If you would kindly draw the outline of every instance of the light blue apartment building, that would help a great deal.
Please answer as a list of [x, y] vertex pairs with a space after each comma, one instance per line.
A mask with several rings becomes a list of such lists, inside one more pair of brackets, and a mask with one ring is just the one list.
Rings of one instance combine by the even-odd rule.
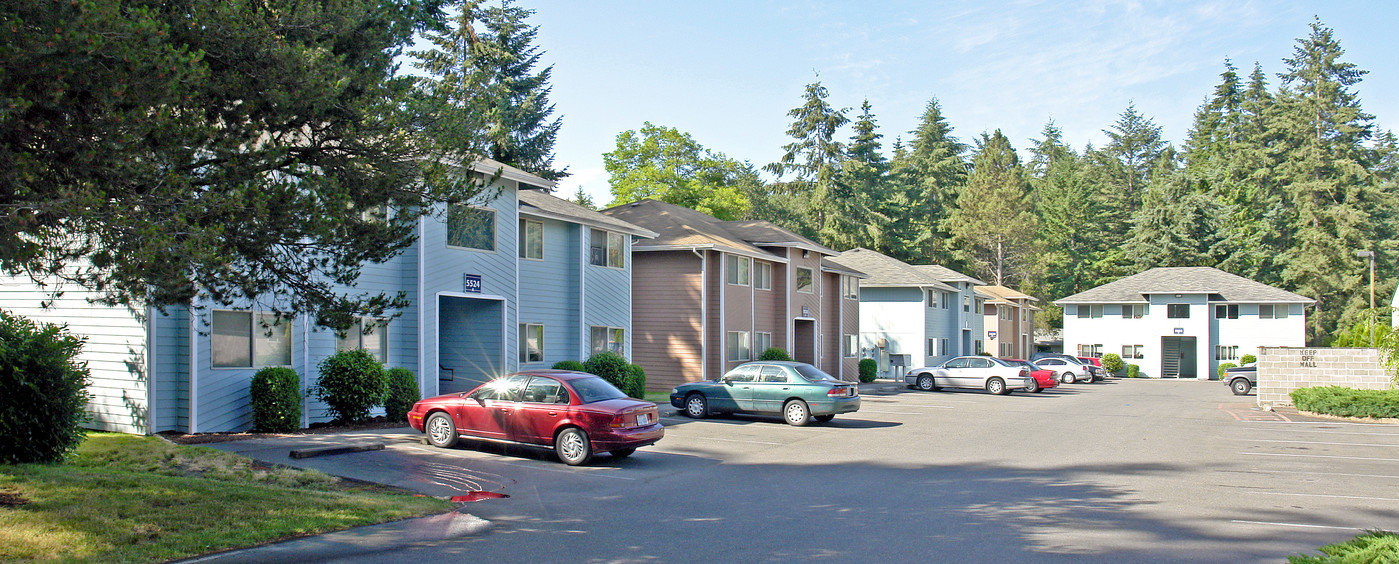
[[[88, 303], [89, 293], [69, 289], [57, 299], [27, 279], [0, 278], [0, 308], [38, 321], [67, 324], [71, 332], [88, 338], [82, 354], [92, 373], [89, 408], [94, 428], [131, 433], [240, 431], [252, 426], [248, 390], [252, 375], [264, 366], [289, 366], [301, 374], [303, 391], [315, 384], [319, 362], [340, 349], [367, 349], [389, 367], [404, 367], [416, 373], [423, 397], [469, 389], [496, 376], [524, 368], [547, 367], [560, 360], [582, 360], [594, 352], [610, 349], [629, 357], [631, 333], [631, 244], [633, 237], [654, 238], [653, 232], [546, 194], [553, 183], [497, 162], [481, 161], [475, 170], [490, 177], [500, 190], [486, 190], [490, 198], [422, 217], [417, 242], [388, 262], [364, 266], [355, 293], [407, 292], [412, 304], [389, 320], [363, 319], [343, 337], [302, 315], [276, 325], [268, 304], [246, 304], [236, 307], [197, 303], [190, 307], [116, 309]], [[306, 398], [302, 426], [329, 420], [324, 404]]]

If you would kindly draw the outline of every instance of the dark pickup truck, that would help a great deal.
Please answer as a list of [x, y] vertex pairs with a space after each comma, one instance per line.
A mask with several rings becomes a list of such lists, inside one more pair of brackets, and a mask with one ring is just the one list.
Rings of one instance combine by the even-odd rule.
[[1256, 365], [1251, 365], [1253, 364], [1240, 367], [1226, 368], [1222, 379], [1232, 390], [1235, 395], [1247, 395], [1256, 385]]

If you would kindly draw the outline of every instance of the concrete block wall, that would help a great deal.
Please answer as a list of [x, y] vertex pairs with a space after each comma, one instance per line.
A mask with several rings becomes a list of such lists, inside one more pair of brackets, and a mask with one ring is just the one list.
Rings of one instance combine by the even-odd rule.
[[1389, 389], [1394, 387], [1394, 377], [1384, 368], [1378, 348], [1326, 348], [1260, 347], [1257, 365], [1258, 369], [1257, 402], [1260, 406], [1277, 405], [1293, 405], [1289, 393], [1297, 388], [1323, 386], [1340, 386], [1361, 389]]

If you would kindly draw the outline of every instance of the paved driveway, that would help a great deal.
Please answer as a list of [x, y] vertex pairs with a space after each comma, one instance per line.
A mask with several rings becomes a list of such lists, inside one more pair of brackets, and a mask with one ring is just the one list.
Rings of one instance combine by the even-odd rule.
[[291, 441], [245, 441], [217, 445], [270, 461], [309, 466], [342, 475], [393, 483], [438, 496], [476, 489], [506, 493], [511, 498], [471, 502], [463, 510], [493, 522], [487, 534], [355, 558], [359, 561], [419, 561], [479, 559], [483, 561], [696, 562], [753, 560], [1102, 562], [1185, 561], [1270, 562], [1353, 536], [1364, 528], [1399, 530], [1399, 426], [1296, 421], [1255, 409], [1218, 382], [1119, 380], [1066, 386], [1038, 394], [989, 395], [981, 392], [912, 392], [888, 385], [886, 393], [866, 394], [861, 411], [824, 425], [793, 428], [774, 418], [666, 419], [666, 439], [622, 461], [599, 456], [589, 468], [569, 468], [542, 454], [484, 446], [439, 450], [423, 445], [413, 432], [316, 437], [297, 444], [386, 441], [386, 450], [293, 461], [285, 457]]

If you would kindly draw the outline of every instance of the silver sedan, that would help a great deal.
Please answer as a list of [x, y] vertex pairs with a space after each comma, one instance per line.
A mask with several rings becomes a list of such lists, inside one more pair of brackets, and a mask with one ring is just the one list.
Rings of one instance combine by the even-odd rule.
[[1029, 388], [1032, 384], [1031, 372], [1025, 367], [1014, 365], [1000, 359], [984, 356], [964, 356], [953, 358], [937, 366], [915, 368], [907, 371], [904, 377], [905, 384], [927, 392], [943, 388], [960, 388], [983, 389], [994, 394], [1009, 394], [1012, 390]]

